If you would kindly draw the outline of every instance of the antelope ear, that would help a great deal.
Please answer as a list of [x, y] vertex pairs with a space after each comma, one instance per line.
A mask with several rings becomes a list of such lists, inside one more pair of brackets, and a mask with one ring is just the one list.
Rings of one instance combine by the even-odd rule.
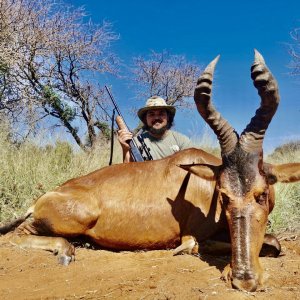
[[270, 184], [274, 184], [277, 182], [287, 183], [292, 182], [300, 181], [300, 163], [292, 163], [276, 165], [269, 164], [265, 163], [264, 166], [264, 170], [267, 176], [268, 182]]
[[216, 179], [220, 171], [220, 166], [211, 165], [207, 164], [181, 164], [177, 166], [191, 173], [204, 179], [212, 181]]

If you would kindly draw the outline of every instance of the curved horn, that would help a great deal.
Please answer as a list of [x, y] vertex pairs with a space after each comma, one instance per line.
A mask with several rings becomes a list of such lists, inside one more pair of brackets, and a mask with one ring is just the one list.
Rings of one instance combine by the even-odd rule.
[[229, 123], [217, 112], [212, 103], [211, 99], [212, 83], [214, 71], [216, 65], [219, 59], [220, 55], [219, 55], [209, 64], [198, 79], [194, 94], [194, 99], [198, 110], [200, 114], [209, 126], [212, 128], [218, 139], [221, 147], [222, 155], [228, 154], [233, 150], [236, 145], [238, 140], [236, 133]]
[[260, 108], [257, 109], [255, 115], [245, 129], [241, 135], [240, 140], [241, 147], [248, 153], [258, 152], [262, 150], [262, 145], [266, 130], [272, 119], [277, 109], [280, 100], [278, 88], [278, 84], [269, 70], [266, 65], [264, 59], [260, 53], [254, 48], [255, 56], [254, 62], [251, 68], [251, 77], [253, 80], [255, 88], [256, 87], [261, 98]]

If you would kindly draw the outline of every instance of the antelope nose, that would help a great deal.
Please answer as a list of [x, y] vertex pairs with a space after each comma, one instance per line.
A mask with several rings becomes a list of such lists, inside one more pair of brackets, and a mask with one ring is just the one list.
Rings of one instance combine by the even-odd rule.
[[236, 289], [249, 292], [253, 292], [256, 291], [257, 287], [257, 284], [255, 279], [241, 280], [234, 278], [232, 281], [232, 287]]

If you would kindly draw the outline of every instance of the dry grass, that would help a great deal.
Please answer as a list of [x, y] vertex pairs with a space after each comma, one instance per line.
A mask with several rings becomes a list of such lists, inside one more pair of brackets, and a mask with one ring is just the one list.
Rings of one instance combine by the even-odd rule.
[[[9, 138], [9, 129], [0, 123], [0, 161], [1, 165], [0, 174], [0, 222], [4, 222], [18, 216], [22, 215], [34, 200], [46, 192], [72, 178], [83, 175], [102, 167], [108, 165], [110, 150], [109, 145], [100, 143], [94, 150], [89, 153], [85, 153], [81, 151], [75, 151], [68, 143], [57, 140], [55, 144], [39, 143], [31, 141], [20, 144], [12, 143]], [[276, 232], [288, 229], [288, 230], [299, 229], [300, 219], [300, 183], [294, 183], [292, 184], [278, 184], [275, 186], [276, 192], [276, 203], [275, 208], [269, 218], [271, 224], [268, 231]], [[273, 154], [268, 157], [267, 161], [277, 164], [296, 161], [300, 162], [300, 143], [295, 142], [284, 145], [275, 150]], [[215, 143], [209, 135], [202, 136], [201, 139], [194, 139], [195, 143], [202, 148], [219, 156], [219, 149], [215, 147]], [[117, 141], [116, 144], [113, 163], [121, 163], [121, 151]]]
[[[46, 192], [61, 184], [69, 179], [83, 175], [107, 165], [109, 160], [110, 150], [109, 145], [105, 144], [99, 144], [94, 150], [89, 153], [85, 153], [81, 151], [74, 151], [70, 144], [58, 140], [53, 144], [47, 144], [41, 147], [36, 141], [30, 141], [20, 144], [12, 143], [9, 138], [7, 128], [0, 127], [0, 138], [1, 142], [0, 149], [0, 161], [1, 165], [0, 174], [0, 221], [2, 222], [21, 215], [30, 205], [33, 201]], [[120, 162], [121, 151], [115, 146], [114, 163]]]
[[213, 133], [210, 128], [206, 127], [204, 127], [200, 135], [199, 134], [195, 134], [191, 137], [192, 141], [196, 147], [208, 152], [218, 157], [220, 157], [220, 153], [221, 153], [220, 147], [216, 137]]
[[[285, 184], [278, 183], [275, 185], [276, 197], [275, 207], [269, 218], [270, 222], [269, 230], [273, 232], [280, 232], [285, 230], [292, 231], [300, 231], [300, 182], [297, 183], [293, 183]], [[300, 141], [296, 142], [291, 142], [283, 145], [275, 149], [275, 150], [267, 159], [267, 161], [276, 164], [280, 164], [292, 162], [300, 162]]]

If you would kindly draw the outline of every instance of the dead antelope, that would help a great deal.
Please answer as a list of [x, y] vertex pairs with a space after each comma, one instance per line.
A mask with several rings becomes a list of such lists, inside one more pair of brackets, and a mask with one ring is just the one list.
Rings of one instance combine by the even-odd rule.
[[32, 219], [22, 223], [10, 238], [12, 242], [25, 247], [46, 249], [58, 254], [59, 262], [68, 265], [74, 254], [74, 248], [66, 239], [78, 236], [87, 236], [95, 243], [105, 248], [123, 250], [176, 248], [175, 253], [183, 251], [197, 252], [199, 244], [221, 231], [230, 231], [232, 256], [230, 266], [226, 268], [225, 277], [231, 280], [233, 287], [248, 291], [254, 291], [263, 280], [263, 273], [259, 260], [259, 254], [263, 243], [268, 215], [274, 206], [274, 194], [271, 185], [279, 181], [284, 182], [296, 181], [300, 179], [300, 163], [278, 165], [264, 164], [262, 145], [265, 132], [278, 106], [279, 98], [277, 83], [268, 69], [261, 55], [256, 50], [254, 63], [251, 70], [251, 76], [261, 98], [261, 106], [240, 136], [214, 107], [211, 100], [213, 74], [218, 58], [211, 62], [199, 78], [195, 91], [194, 98], [199, 113], [210, 126], [218, 137], [221, 148], [221, 159], [198, 149], [188, 149], [161, 160], [136, 163], [121, 164], [103, 168], [87, 175], [70, 180], [39, 198], [32, 209]]

